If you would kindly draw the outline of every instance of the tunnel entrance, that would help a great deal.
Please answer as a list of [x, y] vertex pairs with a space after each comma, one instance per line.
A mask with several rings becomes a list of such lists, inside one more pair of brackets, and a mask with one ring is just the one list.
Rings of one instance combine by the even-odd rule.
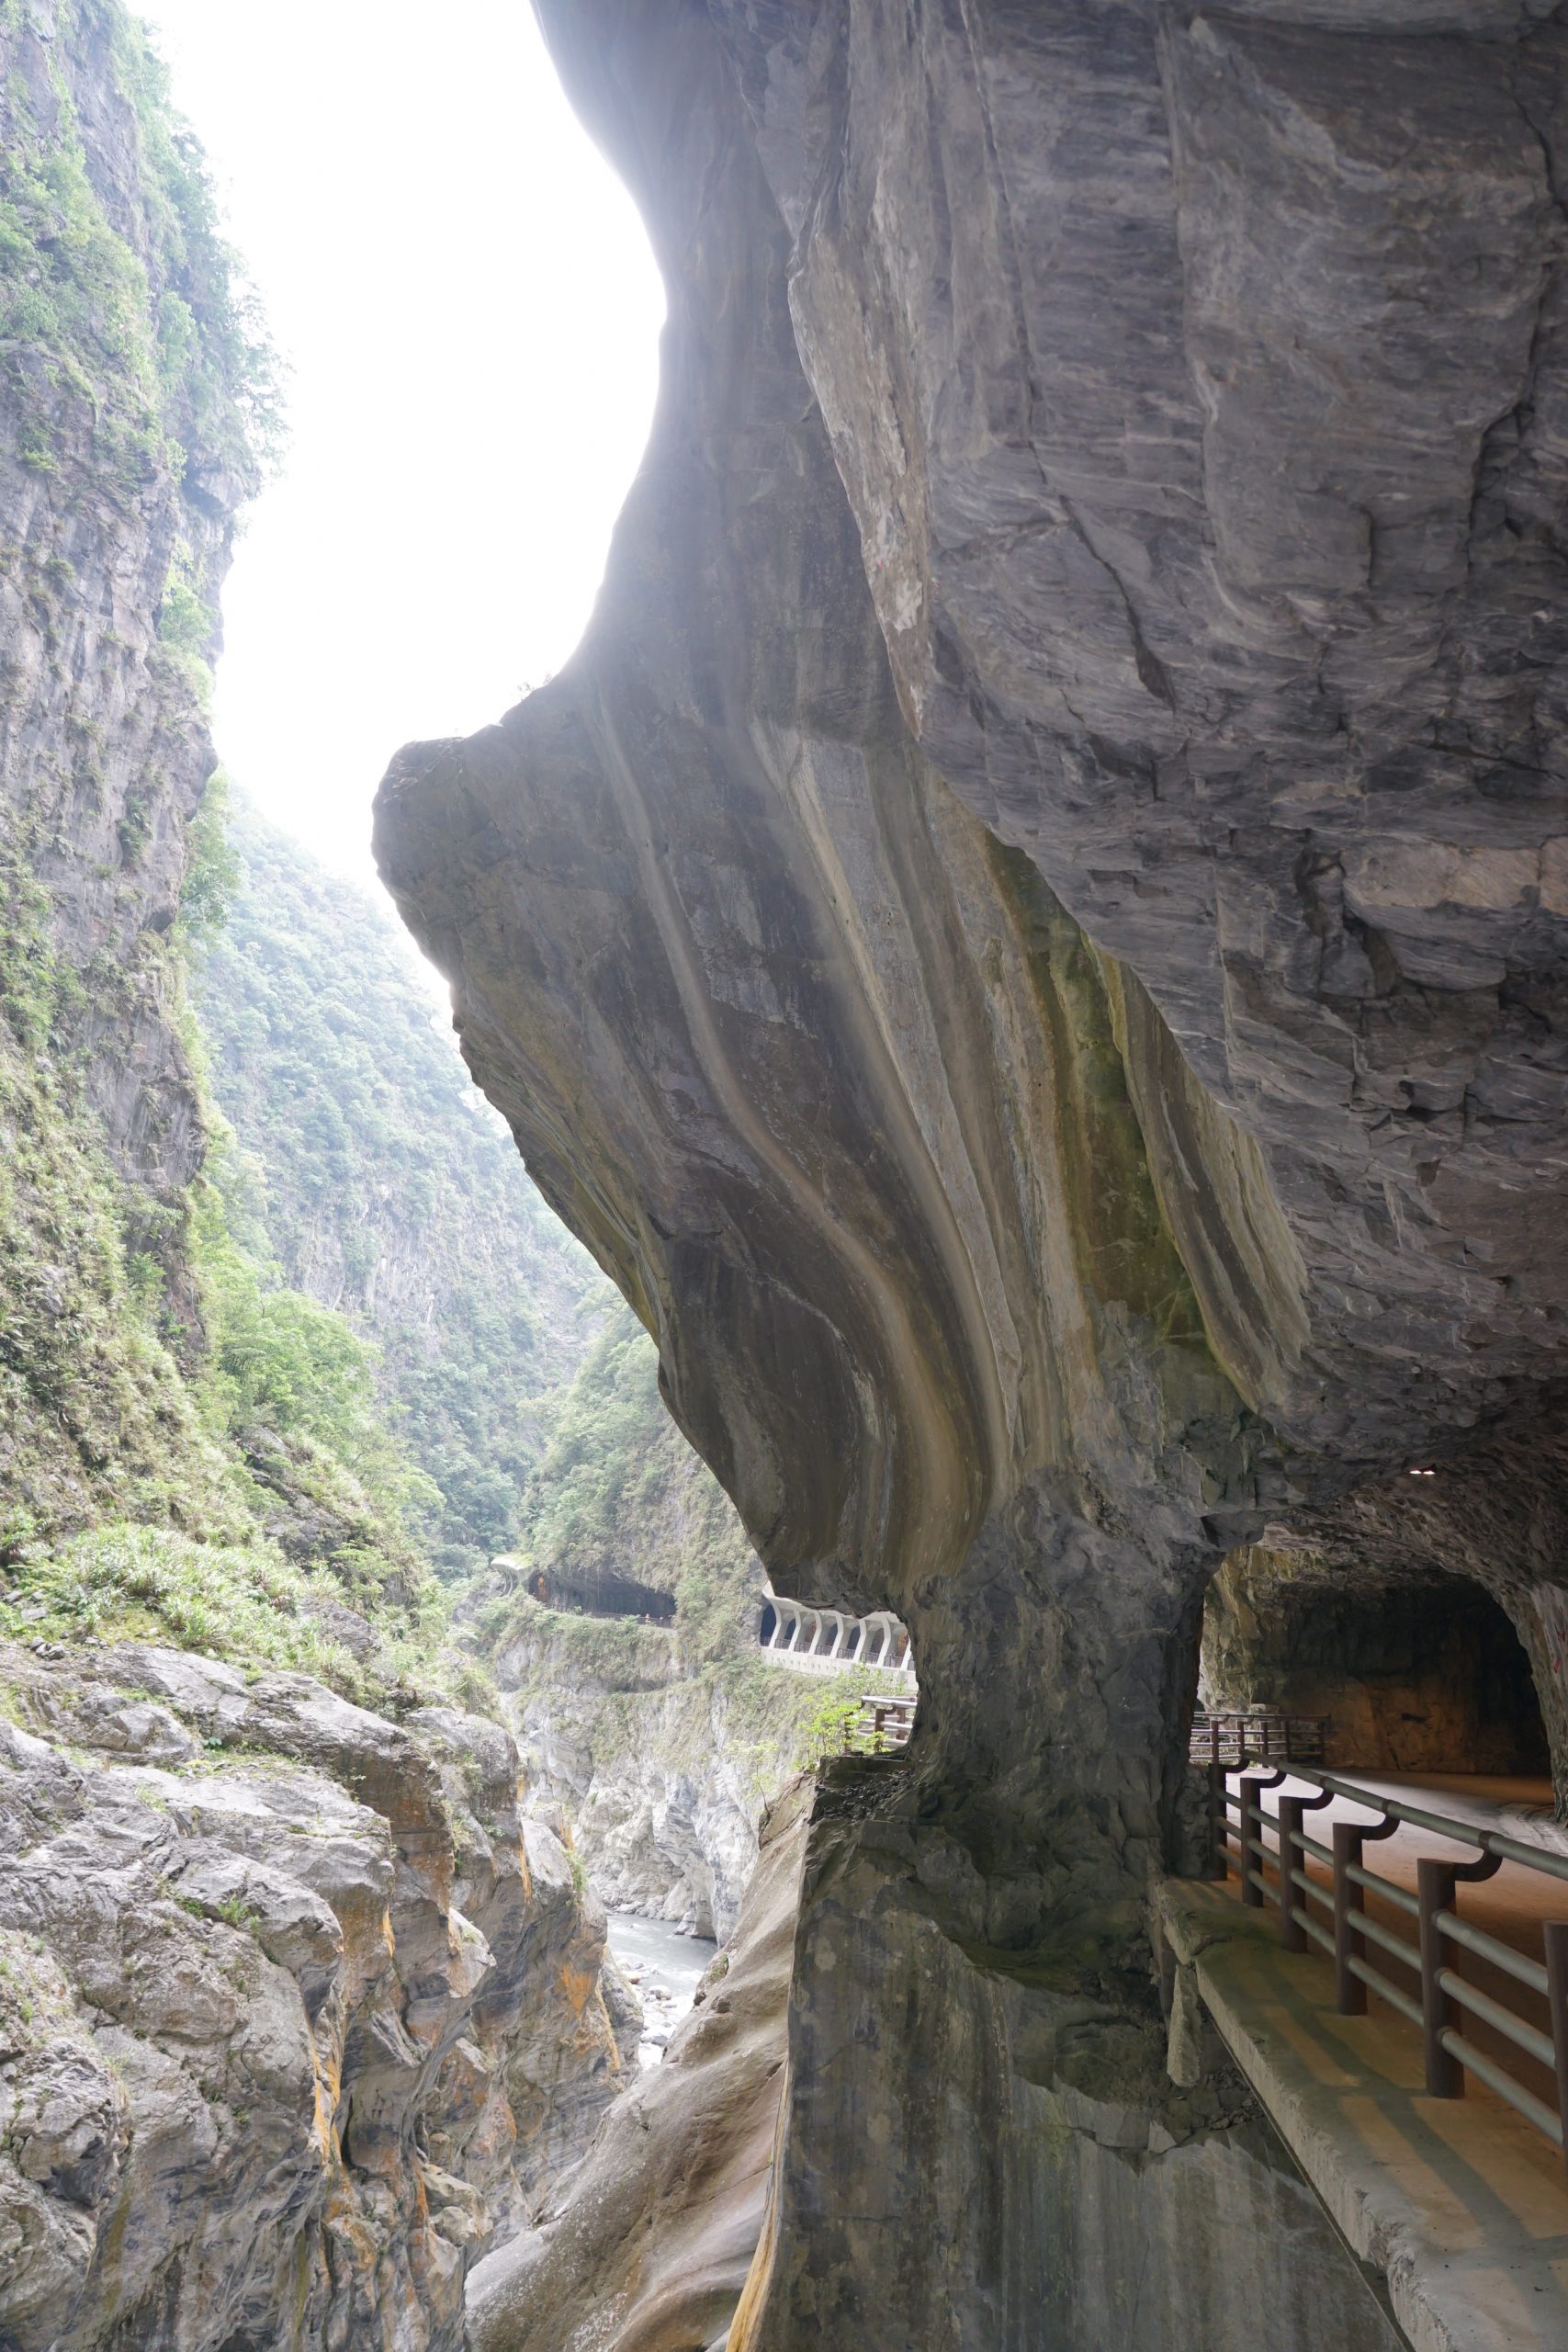
[[868, 1668], [914, 1688], [916, 1675], [912, 1639], [908, 1628], [889, 1611], [874, 1612], [863, 1618], [838, 1610], [813, 1607], [773, 1593], [770, 1589], [759, 1614], [759, 1641], [762, 1655], [771, 1662], [818, 1673], [847, 1672], [854, 1668]]
[[532, 1598], [547, 1607], [570, 1613], [637, 1619], [650, 1624], [672, 1626], [676, 1612], [675, 1595], [606, 1568], [571, 1572], [536, 1570], [527, 1578], [526, 1589]]
[[1505, 1610], [1480, 1586], [1466, 1578], [1427, 1571], [1365, 1573], [1321, 1563], [1314, 1554], [1251, 1548], [1232, 1555], [1213, 1581], [1205, 1602], [1199, 1703], [1213, 1711], [1263, 1706], [1291, 1717], [1324, 1719], [1324, 1760], [1329, 1769], [1538, 1777], [1551, 1770], [1547, 1737], [1527, 1655]]

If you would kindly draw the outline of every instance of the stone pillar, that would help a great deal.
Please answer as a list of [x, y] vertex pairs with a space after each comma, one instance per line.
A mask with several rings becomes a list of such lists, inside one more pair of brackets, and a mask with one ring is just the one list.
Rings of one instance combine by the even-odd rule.
[[[1266, 2263], [1274, 2341], [1310, 2352], [1391, 2352], [1392, 2339], [1349, 2265], [1338, 2269], [1310, 2196], [1229, 2074], [1184, 2091], [1170, 2082], [1145, 1907], [1179, 1782], [1205, 1556], [1173, 1544], [1142, 1553], [1077, 1517], [1069, 1496], [1043, 1479], [986, 1528], [962, 1577], [938, 1579], [905, 1603], [923, 1676], [921, 1716], [891, 1804], [886, 1768], [848, 1758], [829, 1769], [813, 1825], [795, 1949], [790, 2074], [772, 2211], [733, 2352], [1167, 2352], [1183, 2341], [1210, 2352], [1253, 2352]], [[873, 1818], [855, 1802], [855, 1784], [873, 1770], [883, 1792]], [[1241, 2239], [1213, 2222], [1235, 2198]]]

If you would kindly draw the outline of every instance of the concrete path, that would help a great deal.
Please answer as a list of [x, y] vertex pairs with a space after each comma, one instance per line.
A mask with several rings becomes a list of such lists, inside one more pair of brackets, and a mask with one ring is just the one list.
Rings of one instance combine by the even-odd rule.
[[[1426, 2095], [1419, 2034], [1374, 1996], [1366, 2018], [1337, 2015], [1332, 1962], [1317, 1950], [1293, 1956], [1280, 1946], [1278, 1907], [1245, 1911], [1234, 1890], [1170, 1881], [1162, 1894], [1162, 1927], [1178, 1968], [1178, 2006], [1194, 1992], [1356, 2254], [1383, 2283], [1392, 2312], [1418, 2352], [1568, 2352], [1568, 2176], [1555, 2146], [1471, 2076], [1461, 2100], [1436, 2100]], [[1452, 1776], [1353, 1775], [1371, 1789], [1568, 1853], [1568, 1838], [1551, 1822], [1548, 1784]], [[1461, 1890], [1460, 1916], [1540, 1958], [1541, 1917], [1568, 1917], [1568, 1884], [1506, 1863], [1494, 1880]], [[1474, 1849], [1407, 1826], [1367, 1851], [1367, 1862], [1412, 1892], [1421, 1854], [1472, 1859]], [[1528, 2013], [1526, 1990], [1466, 1955], [1462, 1973]], [[1325, 1822], [1369, 1817], [1365, 1811], [1340, 1800], [1305, 1818], [1307, 1832], [1328, 1843]], [[1555, 2104], [1555, 2086], [1509, 2045], [1492, 2042], [1538, 2094]], [[1414, 1920], [1369, 1898], [1369, 1907], [1413, 1939]], [[1270, 1813], [1280, 1794], [1310, 1791], [1295, 1781], [1263, 1795]]]
[[[1401, 1776], [1346, 1774], [1376, 1793], [1392, 1796], [1568, 1857], [1568, 1831], [1552, 1821], [1551, 1781], [1461, 1774]], [[1546, 1918], [1568, 1918], [1568, 1883], [1508, 1861], [1491, 1879], [1458, 1889], [1458, 1916], [1540, 1962], [1543, 1955], [1540, 1924]], [[1463, 1862], [1474, 1860], [1476, 1849], [1405, 1824], [1393, 1836], [1366, 1848], [1366, 1865], [1413, 1895], [1416, 1890], [1416, 1861], [1425, 1855]], [[1473, 1954], [1451, 1950], [1450, 1965], [1545, 2033], [1551, 2030], [1544, 2000]], [[1549, 2107], [1556, 2108], [1556, 2081], [1508, 2041], [1472, 2016], [1463, 2030], [1486, 2055], [1498, 2059]], [[1372, 1810], [1337, 1799], [1303, 1819], [1306, 1831], [1325, 1845], [1331, 1842], [1327, 1825], [1337, 1819], [1367, 1821]], [[1407, 1914], [1369, 1894], [1368, 1910], [1413, 1942], [1416, 1923]], [[1294, 1778], [1261, 1795], [1265, 1814], [1273, 1816], [1280, 1795], [1314, 1793], [1309, 1783]], [[1412, 1996], [1418, 1993], [1417, 1981], [1376, 1951], [1368, 1957]], [[1309, 1858], [1309, 1874], [1328, 1888], [1329, 1868]], [[1320, 1924], [1331, 1923], [1327, 1904], [1316, 1907]]]

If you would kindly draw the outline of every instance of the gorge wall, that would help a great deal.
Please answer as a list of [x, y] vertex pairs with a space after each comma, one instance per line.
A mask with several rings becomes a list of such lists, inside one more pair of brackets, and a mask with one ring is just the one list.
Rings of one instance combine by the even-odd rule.
[[99, 2346], [381, 2346], [459, 2352], [465, 2273], [500, 2229], [520, 2227], [636, 2061], [637, 2005], [603, 1981], [604, 1915], [580, 1903], [567, 1853], [547, 1830], [519, 1816], [517, 1751], [497, 1724], [434, 1707], [398, 1726], [297, 1674], [247, 1679], [225, 1665], [159, 1646], [107, 1646], [75, 1660], [49, 1646], [0, 1653], [0, 2331], [17, 2352], [85, 2352]]
[[129, 1264], [169, 1295], [171, 1339], [199, 1319], [186, 1260], [186, 1189], [203, 1157], [203, 1124], [181, 1023], [177, 927], [189, 861], [186, 833], [214, 763], [202, 709], [236, 510], [255, 484], [265, 387], [198, 164], [176, 135], [145, 48], [118, 8], [14, 6], [0, 20], [4, 250], [0, 256], [0, 614], [6, 644], [0, 707], [0, 928], [6, 981], [0, 1053], [6, 1314], [0, 1423], [6, 1545], [117, 1504], [194, 1519], [222, 1508], [222, 1472], [183, 1393], [175, 1348], [136, 1334]]
[[819, 1687], [762, 1665], [757, 1649], [766, 1578], [728, 1500], [659, 1401], [656, 1351], [617, 1301], [570, 1383], [543, 1403], [534, 1418], [541, 1438], [524, 1488], [515, 1543], [467, 1588], [458, 1608], [457, 1638], [500, 1690], [525, 1760], [530, 1810], [569, 1833], [596, 1891], [612, 1905], [667, 1918], [702, 1936], [728, 1936], [751, 1865], [763, 1803], [803, 1760], [826, 1695]]
[[446, 1650], [428, 1565], [399, 1508], [410, 1466], [376, 1415], [362, 1351], [348, 1327], [245, 1257], [208, 1173], [212, 1114], [185, 984], [192, 944], [219, 921], [225, 879], [206, 713], [220, 587], [240, 503], [255, 488], [271, 426], [269, 362], [217, 220], [203, 162], [137, 26], [113, 0], [0, 0], [0, 2342], [11, 2352], [458, 2351], [465, 2275], [498, 2229], [517, 2225], [590, 2136], [637, 2041], [636, 2008], [604, 1966], [604, 1919], [556, 1838], [519, 1813], [519, 1757], [481, 1675]]
[[233, 1136], [213, 1167], [231, 1220], [288, 1285], [344, 1317], [376, 1348], [378, 1387], [394, 1428], [440, 1494], [424, 1513], [432, 1552], [446, 1575], [462, 1577], [515, 1539], [520, 1499], [541, 1445], [540, 1406], [552, 1390], [569, 1385], [596, 1333], [608, 1323], [636, 1330], [622, 1303], [535, 1193], [501, 1125], [468, 1088], [387, 908], [333, 875], [234, 795], [227, 831], [234, 879], [223, 922], [195, 957], [192, 997], [210, 1062], [212, 1094]]
[[[1233, 2293], [1214, 2212], [1266, 2213], [1289, 2167], [1223, 2068], [1186, 2096], [1163, 2078], [1147, 1898], [1170, 1859], [1204, 1585], [1225, 1555], [1261, 1537], [1491, 1580], [1533, 1664], [1563, 1792], [1568, 1747], [1560, 1681], [1562, 1095], [1563, 324], [1558, 184], [1566, 34], [1552, 13], [1465, 0], [1258, 0], [1221, 13], [1142, 6], [543, 4], [538, 11], [576, 103], [640, 201], [670, 288], [661, 407], [585, 645], [559, 678], [475, 738], [406, 750], [381, 787], [378, 854], [407, 921], [452, 980], [464, 1051], [540, 1183], [653, 1332], [670, 1408], [730, 1492], [777, 1588], [812, 1601], [895, 1609], [915, 1635], [923, 1705], [908, 1759], [813, 1818], [794, 1959], [789, 2071], [769, 2218], [730, 2344], [747, 2352], [1169, 2344], [1179, 2312], [1213, 2352], [1251, 2347], [1258, 2298]], [[1270, 2333], [1303, 2350], [1361, 2339], [1321, 2303], [1308, 2236], [1270, 2232]], [[1403, 1470], [1437, 1466], [1410, 1511]]]
[[706, 1656], [690, 1645], [679, 1619], [671, 1630], [547, 1611], [524, 1597], [492, 1611], [479, 1604], [479, 1648], [505, 1699], [525, 1763], [530, 1812], [563, 1822], [598, 1894], [614, 1907], [671, 1921], [682, 1930], [723, 1941], [732, 1933], [757, 1855], [759, 1829], [768, 1800], [823, 1747], [838, 1747], [844, 1736], [838, 1716], [876, 1677], [849, 1675], [826, 1683], [763, 1664], [750, 1625]]

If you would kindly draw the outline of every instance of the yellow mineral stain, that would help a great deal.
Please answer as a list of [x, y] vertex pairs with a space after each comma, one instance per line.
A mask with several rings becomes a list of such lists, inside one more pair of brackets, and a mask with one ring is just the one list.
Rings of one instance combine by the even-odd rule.
[[317, 2066], [313, 2088], [314, 2097], [312, 2132], [312, 2140], [324, 2161], [330, 2161], [332, 2150], [332, 2120], [334, 2103], [327, 2098], [322, 2068]]
[[621, 2057], [615, 2043], [614, 2031], [601, 1985], [596, 1984], [594, 1998], [603, 2029], [610, 2072], [618, 2076], [623, 2071]]
[[597, 1988], [597, 1972], [576, 1970], [568, 1962], [562, 1962], [558, 1975], [558, 1984], [574, 2015], [580, 2018], [591, 1996]]

